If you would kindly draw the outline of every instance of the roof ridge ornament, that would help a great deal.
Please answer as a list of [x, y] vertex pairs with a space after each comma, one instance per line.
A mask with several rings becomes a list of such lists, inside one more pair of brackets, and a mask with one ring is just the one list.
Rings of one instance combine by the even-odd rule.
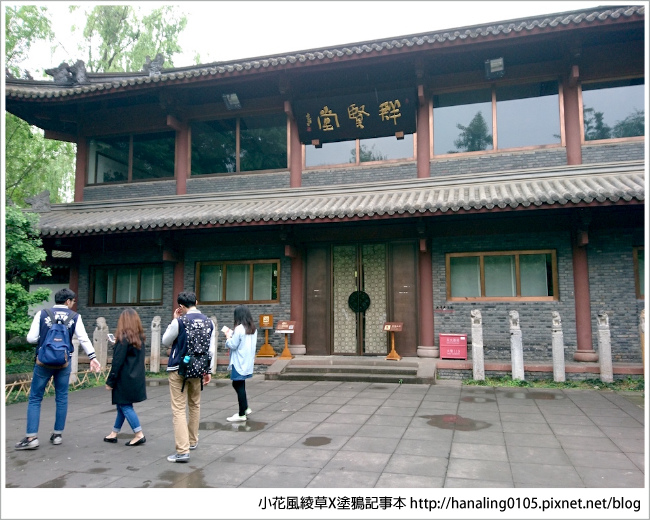
[[86, 73], [85, 63], [81, 60], [77, 60], [75, 64], [71, 66], [66, 62], [62, 62], [58, 67], [45, 70], [45, 73], [52, 76], [56, 85], [67, 86], [87, 84], [89, 83]]
[[159, 76], [162, 70], [164, 61], [164, 57], [161, 53], [157, 53], [153, 61], [151, 60], [150, 56], [147, 55], [143, 66], [142, 71], [148, 73], [150, 77], [155, 76]]

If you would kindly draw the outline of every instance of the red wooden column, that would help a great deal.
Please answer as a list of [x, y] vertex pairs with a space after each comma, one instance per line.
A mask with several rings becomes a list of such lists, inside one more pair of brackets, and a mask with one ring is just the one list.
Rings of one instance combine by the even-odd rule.
[[289, 120], [289, 159], [290, 181], [290, 187], [292, 188], [301, 187], [302, 167], [302, 146], [299, 138], [297, 121], [293, 115], [290, 103], [289, 101], [285, 101], [284, 108]]
[[[73, 255], [74, 262], [69, 271], [69, 287], [77, 296], [77, 302], [75, 305], [75, 310], [78, 310], [78, 302], [80, 301], [79, 288], [79, 275], [78, 256], [75, 252]], [[83, 324], [87, 327], [89, 325]]]
[[176, 130], [175, 154], [176, 158], [175, 165], [176, 195], [183, 195], [187, 193], [186, 184], [190, 169], [190, 133], [189, 126], [186, 122], [182, 122], [172, 116], [167, 116], [167, 125]]
[[[419, 261], [418, 265], [419, 273], [419, 340], [418, 350], [421, 347], [427, 347], [433, 348], [434, 344], [433, 298], [432, 258], [430, 249], [427, 245], [427, 239], [421, 238], [419, 241]], [[419, 354], [424, 353], [423, 349]]]
[[83, 195], [86, 179], [86, 171], [88, 159], [88, 142], [86, 138], [81, 136], [76, 140], [77, 148], [75, 172], [74, 195], [74, 202], [83, 202]]
[[417, 119], [417, 178], [426, 178], [430, 177], [430, 139], [429, 135], [430, 115], [429, 104], [424, 94], [424, 89], [423, 85], [418, 85], [418, 98], [419, 102], [418, 106]]
[[[303, 257], [300, 249], [292, 245], [285, 245], [285, 256], [291, 258], [291, 305], [290, 309], [291, 321], [295, 321], [295, 332], [290, 335], [290, 342], [292, 346], [304, 349], [303, 330], [304, 319], [303, 310], [304, 306], [303, 299], [304, 290], [303, 285]], [[303, 354], [306, 352], [293, 352]]]
[[580, 118], [579, 95], [579, 89], [577, 84], [578, 74], [578, 66], [572, 66], [568, 81], [564, 85], [563, 91], [564, 103], [564, 114], [567, 161], [568, 165], [582, 164], [581, 147], [581, 129]]
[[173, 263], [174, 269], [173, 275], [172, 296], [172, 319], [173, 317], [173, 313], [177, 306], [176, 303], [178, 294], [184, 291], [184, 256], [175, 249], [171, 247], [165, 247], [163, 250], [163, 262], [169, 262]]
[[588, 238], [586, 227], [589, 222], [583, 217], [581, 226], [572, 235], [573, 270], [577, 344], [577, 349], [573, 356], [575, 361], [590, 362], [598, 361], [598, 355], [593, 348], [589, 279], [587, 250]]

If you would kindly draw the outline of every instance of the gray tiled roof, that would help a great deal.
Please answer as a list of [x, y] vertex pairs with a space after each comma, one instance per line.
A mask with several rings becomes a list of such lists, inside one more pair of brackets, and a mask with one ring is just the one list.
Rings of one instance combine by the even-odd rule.
[[544, 205], [563, 206], [582, 203], [593, 204], [627, 201], [644, 202], [645, 190], [644, 164], [641, 160], [622, 163], [572, 166], [482, 174], [471, 177], [457, 175], [453, 176], [359, 185], [344, 185], [316, 188], [291, 188], [271, 190], [262, 193], [240, 192], [213, 194], [157, 197], [145, 200], [86, 202], [52, 206], [50, 211], [41, 213], [41, 235], [70, 235], [150, 230], [274, 223], [299, 223], [366, 218], [383, 219], [398, 215], [418, 215], [425, 216], [455, 212], [537, 207]]
[[434, 48], [441, 45], [501, 37], [583, 25], [591, 25], [634, 16], [645, 16], [645, 6], [607, 6], [521, 19], [386, 39], [292, 53], [166, 70], [156, 76], [143, 73], [105, 74], [88, 74], [89, 84], [64, 87], [56, 85], [52, 82], [18, 80], [7, 81], [5, 97], [12, 98], [59, 98], [159, 83], [163, 84], [203, 77], [231, 76], [259, 69], [272, 69], [299, 66], [304, 63], [335, 59], [339, 60], [404, 48]]

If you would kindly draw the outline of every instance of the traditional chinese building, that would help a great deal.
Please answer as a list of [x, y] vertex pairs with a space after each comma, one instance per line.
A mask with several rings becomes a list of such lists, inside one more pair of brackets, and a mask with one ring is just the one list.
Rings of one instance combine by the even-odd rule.
[[[146, 324], [158, 314], [165, 325], [171, 319], [178, 291], [195, 290], [202, 311], [229, 325], [236, 305], [245, 302], [254, 313], [297, 322], [291, 341], [294, 353], [386, 356], [390, 345], [383, 323], [402, 322], [394, 343], [401, 356], [436, 356], [440, 333], [470, 333], [470, 310], [481, 309], [486, 359], [510, 359], [509, 310], [519, 312], [526, 362], [551, 360], [551, 312], [561, 315], [567, 361], [597, 361], [596, 314], [604, 309], [609, 315], [614, 363], [641, 362], [639, 315], [644, 306], [645, 88], [644, 6], [615, 6], [568, 12], [256, 58], [171, 69], [153, 61], [139, 73], [89, 74], [81, 62], [51, 71], [55, 81], [6, 79], [6, 110], [43, 129], [47, 137], [77, 143], [74, 203], [40, 207], [41, 233], [52, 264], [64, 268], [85, 320], [105, 316], [111, 330], [124, 306], [135, 306]], [[282, 337], [270, 335], [274, 348], [282, 349]]]

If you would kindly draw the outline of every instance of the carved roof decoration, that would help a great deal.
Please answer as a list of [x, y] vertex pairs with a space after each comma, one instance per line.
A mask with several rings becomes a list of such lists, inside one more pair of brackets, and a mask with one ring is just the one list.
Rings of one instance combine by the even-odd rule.
[[645, 197], [644, 161], [572, 166], [480, 174], [469, 178], [463, 175], [323, 187], [273, 189], [262, 193], [240, 192], [196, 195], [153, 197], [142, 200], [136, 199], [52, 205], [51, 209], [40, 213], [41, 236], [76, 236], [90, 234], [129, 232], [157, 229], [197, 228], [248, 225], [281, 224], [394, 218], [398, 216], [433, 216], [452, 213], [569, 206], [580, 204], [596, 205], [623, 202], [643, 202]]
[[6, 78], [6, 98], [48, 99], [67, 98], [90, 93], [130, 88], [158, 83], [184, 82], [199, 78], [239, 75], [259, 70], [269, 70], [298, 67], [306, 63], [324, 62], [335, 59], [339, 61], [351, 58], [367, 57], [404, 48], [434, 48], [438, 46], [498, 38], [502, 39], [523, 34], [544, 32], [559, 29], [610, 23], [622, 19], [644, 18], [646, 8], [642, 5], [630, 6], [608, 6], [479, 25], [338, 46], [256, 58], [214, 63], [189, 67], [157, 70], [163, 65], [156, 60], [147, 64], [149, 68], [142, 72], [130, 73], [84, 74], [87, 83], [80, 82], [69, 86], [58, 85], [48, 81], [35, 81]]

